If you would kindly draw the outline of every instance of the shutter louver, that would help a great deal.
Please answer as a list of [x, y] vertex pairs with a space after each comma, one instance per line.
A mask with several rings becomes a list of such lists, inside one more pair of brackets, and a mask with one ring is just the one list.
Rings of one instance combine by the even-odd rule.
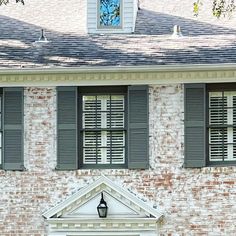
[[57, 87], [57, 123], [58, 121], [57, 128], [57, 157], [58, 155], [57, 164], [57, 169], [62, 170], [73, 170], [78, 168], [78, 166], [77, 139], [77, 87]]
[[4, 88], [3, 93], [4, 98], [3, 99], [3, 106], [4, 110], [3, 112], [4, 116], [3, 137], [4, 135], [3, 142], [4, 153], [3, 158], [3, 168], [6, 170], [24, 170], [23, 159], [23, 143], [24, 138], [23, 129], [24, 125], [23, 124], [23, 118], [24, 114], [23, 109], [23, 96], [24, 92], [23, 88]]
[[205, 84], [185, 84], [184, 89], [185, 100], [184, 103], [184, 110], [185, 122], [184, 120], [185, 128], [184, 130], [185, 134], [184, 138], [185, 144], [185, 161], [184, 167], [202, 167], [206, 165], [206, 116], [205, 112], [206, 100], [206, 88]]
[[148, 150], [149, 140], [149, 132], [148, 134], [149, 127], [148, 114], [149, 110], [148, 97], [148, 86], [129, 86], [128, 89], [128, 168], [132, 169], [137, 168], [141, 169], [145, 169], [149, 168], [149, 154]]

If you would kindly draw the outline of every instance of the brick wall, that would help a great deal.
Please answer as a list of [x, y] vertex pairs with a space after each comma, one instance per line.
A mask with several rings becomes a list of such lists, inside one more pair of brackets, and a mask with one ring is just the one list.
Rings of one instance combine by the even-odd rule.
[[67, 171], [55, 171], [56, 161], [56, 96], [55, 88], [25, 88], [25, 163], [26, 171], [22, 172], [14, 171], [0, 171], [0, 235], [7, 236], [17, 235], [26, 236], [36, 236], [46, 235], [47, 226], [41, 214], [57, 203], [62, 201], [82, 187], [98, 178], [102, 172], [110, 178], [129, 189], [140, 198], [152, 205], [159, 207], [165, 211], [165, 217], [160, 227], [160, 233], [167, 236], [188, 235], [210, 235], [214, 236], [221, 235], [234, 236], [236, 231], [235, 223], [236, 219], [236, 167], [220, 167], [216, 168], [210, 167], [199, 169], [183, 169], [183, 89], [181, 85], [150, 86], [150, 170], [141, 171], [133, 170], [89, 170]]

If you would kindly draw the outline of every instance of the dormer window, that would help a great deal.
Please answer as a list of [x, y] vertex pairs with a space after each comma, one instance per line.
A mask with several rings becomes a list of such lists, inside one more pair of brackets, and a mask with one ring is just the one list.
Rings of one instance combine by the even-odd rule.
[[122, 10], [121, 6], [122, 0], [98, 0], [98, 11], [99, 9], [98, 18], [98, 28], [121, 28], [122, 24]]
[[126, 33], [130, 33], [134, 32], [136, 19], [138, 8], [138, 0], [87, 0], [87, 32], [94, 34], [107, 34]]

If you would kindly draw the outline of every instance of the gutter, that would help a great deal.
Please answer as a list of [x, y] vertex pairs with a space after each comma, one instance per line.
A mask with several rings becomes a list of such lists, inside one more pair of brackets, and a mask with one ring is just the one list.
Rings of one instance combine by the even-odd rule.
[[141, 72], [143, 73], [156, 72], [189, 72], [194, 71], [192, 72], [205, 71], [232, 71], [236, 70], [236, 63], [231, 64], [196, 64], [174, 65], [161, 65], [139, 66], [108, 66], [86, 67], [69, 67], [47, 68], [40, 68], [28, 69], [24, 68], [16, 69], [0, 69], [0, 75], [30, 75], [63, 74], [98, 73], [129, 73], [129, 72], [133, 73], [137, 73]]

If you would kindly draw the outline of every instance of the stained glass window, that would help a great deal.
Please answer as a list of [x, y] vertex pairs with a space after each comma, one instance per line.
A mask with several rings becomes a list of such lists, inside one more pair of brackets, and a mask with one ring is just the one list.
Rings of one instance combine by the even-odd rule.
[[99, 6], [99, 14], [100, 18], [99, 21], [100, 27], [120, 27], [121, 25], [121, 15], [120, 8], [121, 0], [99, 0], [100, 5]]

